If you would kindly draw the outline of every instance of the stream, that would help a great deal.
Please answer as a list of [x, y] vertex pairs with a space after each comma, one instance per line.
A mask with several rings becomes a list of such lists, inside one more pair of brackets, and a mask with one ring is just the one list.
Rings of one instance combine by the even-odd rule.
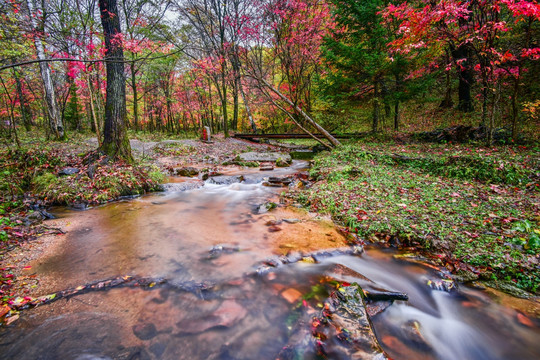
[[[381, 289], [406, 293], [409, 301], [396, 301], [371, 319], [375, 334], [384, 351], [394, 359], [540, 359], [540, 322], [497, 303], [483, 290], [462, 285], [450, 290], [428, 285], [444, 283], [445, 275], [431, 266], [397, 257], [398, 251], [368, 246], [363, 254], [337, 254], [312, 261], [301, 261], [273, 268], [261, 267], [264, 262], [291, 250], [290, 241], [307, 244], [311, 241], [340, 245], [343, 241], [327, 224], [300, 210], [281, 207], [264, 213], [258, 211], [260, 205], [270, 200], [278, 203], [283, 188], [262, 186], [263, 177], [292, 175], [306, 168], [307, 162], [295, 161], [291, 167], [265, 172], [252, 169], [226, 173], [230, 176], [243, 174], [242, 183], [214, 184], [207, 181], [204, 186], [185, 191], [176, 191], [173, 185], [165, 192], [117, 202], [84, 211], [56, 209], [55, 214], [71, 223], [62, 244], [53, 255], [37, 260], [31, 267], [42, 280], [39, 294], [46, 294], [101, 280], [128, 275], [157, 279], [147, 287], [121, 287], [89, 292], [24, 311], [20, 319], [8, 328], [0, 328], [0, 359], [275, 359], [300, 331], [310, 334], [312, 324], [304, 319], [317, 315], [334, 282], [359, 283], [367, 291]], [[291, 359], [321, 359], [309, 337], [297, 343]], [[172, 181], [181, 185], [192, 180], [174, 177]], [[332, 353], [332, 343], [328, 342], [328, 352]]]

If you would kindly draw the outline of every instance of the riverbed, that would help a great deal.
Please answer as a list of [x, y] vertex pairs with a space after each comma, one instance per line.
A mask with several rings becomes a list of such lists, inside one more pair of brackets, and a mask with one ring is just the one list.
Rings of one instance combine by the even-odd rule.
[[[306, 261], [306, 254], [325, 248], [348, 248], [347, 240], [328, 219], [292, 206], [280, 197], [285, 188], [264, 186], [267, 177], [288, 177], [306, 169], [307, 162], [294, 161], [292, 166], [267, 172], [245, 169], [230, 170], [225, 176], [243, 176], [243, 181], [219, 184], [174, 177], [171, 183], [197, 182], [196, 186], [170, 188], [165, 192], [121, 201], [83, 211], [56, 209], [54, 214], [71, 225], [67, 234], [48, 255], [33, 262], [32, 269], [41, 280], [39, 291], [47, 294], [107, 279], [130, 276], [154, 280], [144, 287], [122, 287], [84, 293], [24, 311], [16, 323], [0, 330], [0, 359], [277, 359], [286, 347], [294, 348], [295, 359], [314, 359], [323, 356], [310, 334], [311, 324], [304, 320], [317, 315], [336, 282], [343, 285], [357, 283], [367, 291], [380, 290], [407, 293], [409, 301], [396, 301], [370, 317], [373, 329], [382, 348], [392, 359], [540, 359], [540, 326], [537, 318], [498, 303], [486, 290], [451, 282], [445, 272], [421, 261], [413, 261], [396, 250], [367, 245], [363, 253], [338, 253]], [[302, 260], [276, 266], [272, 259], [295, 254]], [[308, 336], [299, 342], [294, 339], [303, 329]], [[277, 205], [276, 209], [260, 207], [271, 202]], [[328, 341], [326, 352], [332, 354], [332, 342]]]

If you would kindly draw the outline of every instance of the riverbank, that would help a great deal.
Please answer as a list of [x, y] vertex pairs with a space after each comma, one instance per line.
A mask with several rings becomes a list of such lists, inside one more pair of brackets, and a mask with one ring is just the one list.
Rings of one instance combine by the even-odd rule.
[[[21, 140], [21, 148], [5, 147], [0, 149], [0, 192], [2, 199], [0, 209], [0, 319], [10, 311], [8, 304], [36, 292], [39, 282], [28, 264], [58, 248], [59, 240], [74, 225], [54, 218], [47, 210], [52, 206], [59, 206], [77, 210], [83, 210], [121, 199], [163, 190], [161, 183], [166, 182], [169, 176], [178, 175], [180, 169], [192, 168], [196, 180], [199, 172], [203, 174], [217, 174], [217, 169], [224, 170], [222, 163], [230, 163], [224, 168], [238, 168], [246, 163], [235, 159], [240, 154], [250, 152], [260, 152], [276, 150], [273, 146], [249, 143], [245, 141], [215, 137], [211, 143], [188, 139], [176, 140], [136, 139], [130, 140], [136, 164], [116, 162], [95, 152], [97, 139], [78, 136], [67, 142], [49, 142], [38, 137]], [[246, 165], [256, 165], [253, 161]]]
[[395, 246], [423, 256], [435, 264], [446, 267], [460, 281], [482, 280], [489, 285], [519, 296], [528, 296], [521, 289], [538, 295], [540, 283], [538, 272], [540, 248], [540, 193], [538, 148], [515, 146], [489, 148], [466, 145], [434, 144], [357, 143], [347, 145], [333, 151], [323, 153], [315, 158], [310, 174], [314, 184], [308, 191], [295, 191], [291, 195], [313, 211], [329, 214], [360, 238], [387, 246]]
[[[539, 251], [538, 234], [539, 199], [536, 149], [523, 147], [500, 147], [491, 149], [458, 145], [412, 144], [408, 145], [356, 143], [317, 156], [310, 171], [312, 182], [296, 180], [296, 186], [289, 188], [292, 198], [306, 206], [312, 213], [291, 207], [280, 207], [265, 217], [275, 254], [285, 254], [295, 251], [307, 252], [346, 245], [345, 238], [330, 219], [321, 222], [318, 213], [326, 215], [347, 228], [351, 235], [360, 241], [373, 242], [381, 246], [394, 246], [406, 251], [403, 257], [419, 258], [448, 269], [459, 282], [481, 280], [488, 285], [522, 297], [530, 296], [524, 290], [537, 294], [539, 283], [537, 272]], [[218, 137], [211, 143], [194, 140], [131, 141], [138, 167], [108, 162], [106, 158], [94, 157], [93, 162], [86, 162], [96, 145], [95, 139], [80, 139], [69, 144], [55, 144], [46, 147], [36, 144], [3, 157], [3, 194], [20, 194], [3, 203], [2, 223], [1, 300], [3, 304], [36, 292], [39, 280], [32, 276], [27, 264], [46, 253], [58, 248], [59, 239], [71, 226], [59, 220], [47, 221], [45, 227], [41, 221], [49, 216], [47, 206], [54, 204], [81, 210], [129, 196], [159, 189], [159, 182], [185, 171], [194, 172], [181, 181], [201, 187], [201, 178], [234, 172], [247, 166], [257, 166], [250, 171], [260, 174], [259, 167], [270, 168], [277, 166], [276, 162], [241, 160], [240, 154], [282, 151], [281, 147]], [[282, 219], [298, 220], [298, 226], [290, 227]]]

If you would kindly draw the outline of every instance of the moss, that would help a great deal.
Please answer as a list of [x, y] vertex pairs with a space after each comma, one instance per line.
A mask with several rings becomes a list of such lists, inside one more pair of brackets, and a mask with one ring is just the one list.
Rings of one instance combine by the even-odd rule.
[[33, 179], [32, 183], [32, 187], [35, 193], [41, 193], [46, 191], [51, 187], [55, 185], [59, 182], [58, 177], [54, 174], [48, 172]]

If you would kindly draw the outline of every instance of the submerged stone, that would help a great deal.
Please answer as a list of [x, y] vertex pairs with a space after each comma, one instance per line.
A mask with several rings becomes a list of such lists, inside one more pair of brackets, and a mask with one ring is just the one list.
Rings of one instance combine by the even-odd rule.
[[148, 324], [140, 324], [134, 325], [132, 329], [135, 336], [140, 339], [143, 340], [148, 340], [154, 338], [158, 333], [156, 328], [154, 324], [150, 323], [146, 323]]

